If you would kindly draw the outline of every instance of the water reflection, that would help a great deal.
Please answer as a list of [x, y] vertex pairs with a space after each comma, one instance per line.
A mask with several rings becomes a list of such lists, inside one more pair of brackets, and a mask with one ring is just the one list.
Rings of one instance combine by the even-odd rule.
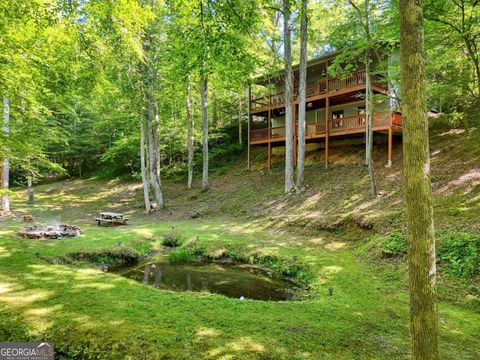
[[227, 297], [277, 301], [294, 299], [298, 294], [298, 289], [290, 282], [271, 278], [268, 274], [261, 270], [249, 267], [242, 267], [224, 264], [203, 264], [199, 265], [183, 264], [171, 264], [163, 261], [144, 264], [133, 268], [119, 270], [118, 272], [125, 276], [136, 280], [150, 286], [161, 289], [168, 289], [176, 291], [204, 291], [222, 294]]

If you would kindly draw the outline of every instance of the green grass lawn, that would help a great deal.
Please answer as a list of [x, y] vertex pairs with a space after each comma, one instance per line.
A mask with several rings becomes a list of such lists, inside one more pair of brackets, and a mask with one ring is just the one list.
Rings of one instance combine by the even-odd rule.
[[[409, 310], [406, 266], [401, 260], [387, 261], [371, 256], [375, 237], [367, 231], [343, 228], [331, 231], [300, 232], [297, 227], [271, 227], [270, 216], [262, 218], [242, 217], [223, 209], [226, 203], [220, 200], [217, 211], [213, 202], [210, 208], [213, 215], [190, 220], [175, 213], [189, 214], [189, 196], [206, 208], [209, 196], [228, 197], [217, 188], [212, 195], [180, 192], [168, 194], [172, 204], [160, 217], [141, 214], [140, 189], [138, 184], [75, 180], [38, 186], [35, 206], [25, 204], [25, 191], [15, 191], [12, 207], [18, 216], [0, 220], [0, 340], [20, 341], [25, 340], [53, 341], [61, 358], [115, 359], [400, 359], [409, 357]], [[190, 292], [179, 293], [154, 289], [112, 273], [107, 273], [87, 264], [55, 265], [43, 260], [60, 257], [68, 253], [114, 248], [129, 248], [144, 254], [161, 245], [163, 235], [171, 231], [173, 225], [185, 243], [184, 247], [195, 246], [214, 257], [226, 252], [247, 258], [253, 254], [272, 255], [290, 262], [304, 264], [312, 276], [308, 300], [284, 302], [243, 301], [214, 294]], [[440, 350], [443, 359], [480, 359], [480, 313], [477, 300], [466, 302], [464, 286], [439, 274]], [[62, 240], [25, 240], [16, 236], [16, 231], [24, 225], [20, 215], [30, 213], [39, 224], [63, 222], [79, 225], [83, 230], [81, 237]], [[129, 226], [102, 228], [95, 226], [93, 218], [100, 210], [118, 210], [132, 216]], [[263, 195], [272, 197], [270, 185]], [[328, 295], [328, 288], [333, 288], [333, 296]], [[250, 198], [233, 203], [251, 202]]]

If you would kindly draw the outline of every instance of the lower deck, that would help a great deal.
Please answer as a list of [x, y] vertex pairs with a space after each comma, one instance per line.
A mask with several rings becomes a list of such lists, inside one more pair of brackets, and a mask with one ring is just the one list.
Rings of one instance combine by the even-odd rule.
[[[305, 128], [305, 138], [306, 142], [316, 142], [325, 141], [325, 165], [328, 165], [328, 147], [329, 139], [333, 137], [347, 137], [350, 135], [365, 134], [366, 130], [366, 119], [365, 115], [357, 115], [340, 118], [325, 120], [317, 122], [307, 122]], [[397, 112], [386, 113], [384, 112], [375, 112], [373, 120], [373, 131], [379, 133], [385, 133], [388, 137], [388, 164], [391, 165], [392, 157], [393, 134], [402, 135], [403, 123], [402, 115]], [[268, 168], [271, 169], [271, 151], [272, 147], [284, 146], [286, 141], [285, 132], [285, 126], [279, 126], [275, 127], [263, 128], [251, 130], [249, 134], [249, 146], [268, 146]], [[293, 130], [294, 146], [294, 157], [296, 160], [297, 150], [296, 152], [297, 137], [297, 123]]]

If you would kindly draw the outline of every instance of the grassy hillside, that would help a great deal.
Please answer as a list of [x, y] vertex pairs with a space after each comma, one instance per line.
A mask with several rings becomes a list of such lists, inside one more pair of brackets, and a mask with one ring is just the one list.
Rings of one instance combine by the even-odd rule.
[[[271, 172], [262, 169], [262, 153], [258, 153], [255, 170], [247, 173], [243, 158], [227, 170], [213, 175], [210, 192], [186, 191], [184, 181], [168, 180], [164, 182], [167, 210], [155, 215], [143, 215], [141, 184], [115, 181], [71, 180], [36, 187], [36, 205], [27, 205], [24, 189], [15, 191], [12, 207], [16, 217], [0, 220], [0, 340], [53, 340], [64, 358], [129, 359], [181, 359], [186, 358], [255, 359], [401, 359], [409, 356], [408, 293], [404, 251], [401, 161], [401, 145], [396, 143], [393, 168], [384, 168], [386, 148], [378, 146], [375, 159], [380, 196], [375, 200], [369, 196], [366, 170], [360, 165], [363, 146], [333, 146], [333, 164], [327, 171], [318, 163], [309, 165], [306, 173], [307, 191], [299, 195], [283, 196], [283, 170], [278, 157]], [[480, 131], [459, 132], [438, 125], [432, 132], [432, 176], [437, 237], [446, 257], [439, 264], [440, 349], [443, 359], [478, 359], [480, 355], [480, 293], [478, 268], [467, 274], [454, 260], [459, 248], [450, 246], [457, 238], [474, 245], [479, 233], [480, 199]], [[131, 251], [144, 256], [159, 247], [173, 225], [184, 243], [180, 249], [199, 252], [209, 258], [225, 257], [247, 261], [269, 257], [261, 265], [287, 272], [298, 267], [308, 272], [311, 289], [307, 300], [288, 302], [242, 301], [208, 293], [179, 293], [155, 290], [114, 274], [105, 273], [90, 264], [53, 264], [45, 259], [61, 258], [66, 254], [110, 250]], [[80, 225], [84, 232], [79, 238], [53, 241], [20, 240], [14, 233], [23, 225], [20, 215], [29, 213], [40, 223], [65, 222]], [[125, 227], [97, 228], [91, 219], [101, 210], [113, 210], [131, 214], [131, 224]], [[333, 288], [333, 296], [328, 295], [328, 288]]]

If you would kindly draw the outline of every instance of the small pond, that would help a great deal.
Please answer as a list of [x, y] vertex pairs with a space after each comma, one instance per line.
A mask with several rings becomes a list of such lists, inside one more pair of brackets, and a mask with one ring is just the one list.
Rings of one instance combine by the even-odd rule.
[[290, 281], [273, 278], [265, 271], [254, 267], [219, 263], [197, 264], [173, 264], [164, 259], [159, 259], [128, 268], [118, 269], [114, 271], [126, 277], [156, 288], [177, 291], [203, 291], [221, 294], [233, 298], [239, 298], [275, 301], [298, 299], [301, 290]]

